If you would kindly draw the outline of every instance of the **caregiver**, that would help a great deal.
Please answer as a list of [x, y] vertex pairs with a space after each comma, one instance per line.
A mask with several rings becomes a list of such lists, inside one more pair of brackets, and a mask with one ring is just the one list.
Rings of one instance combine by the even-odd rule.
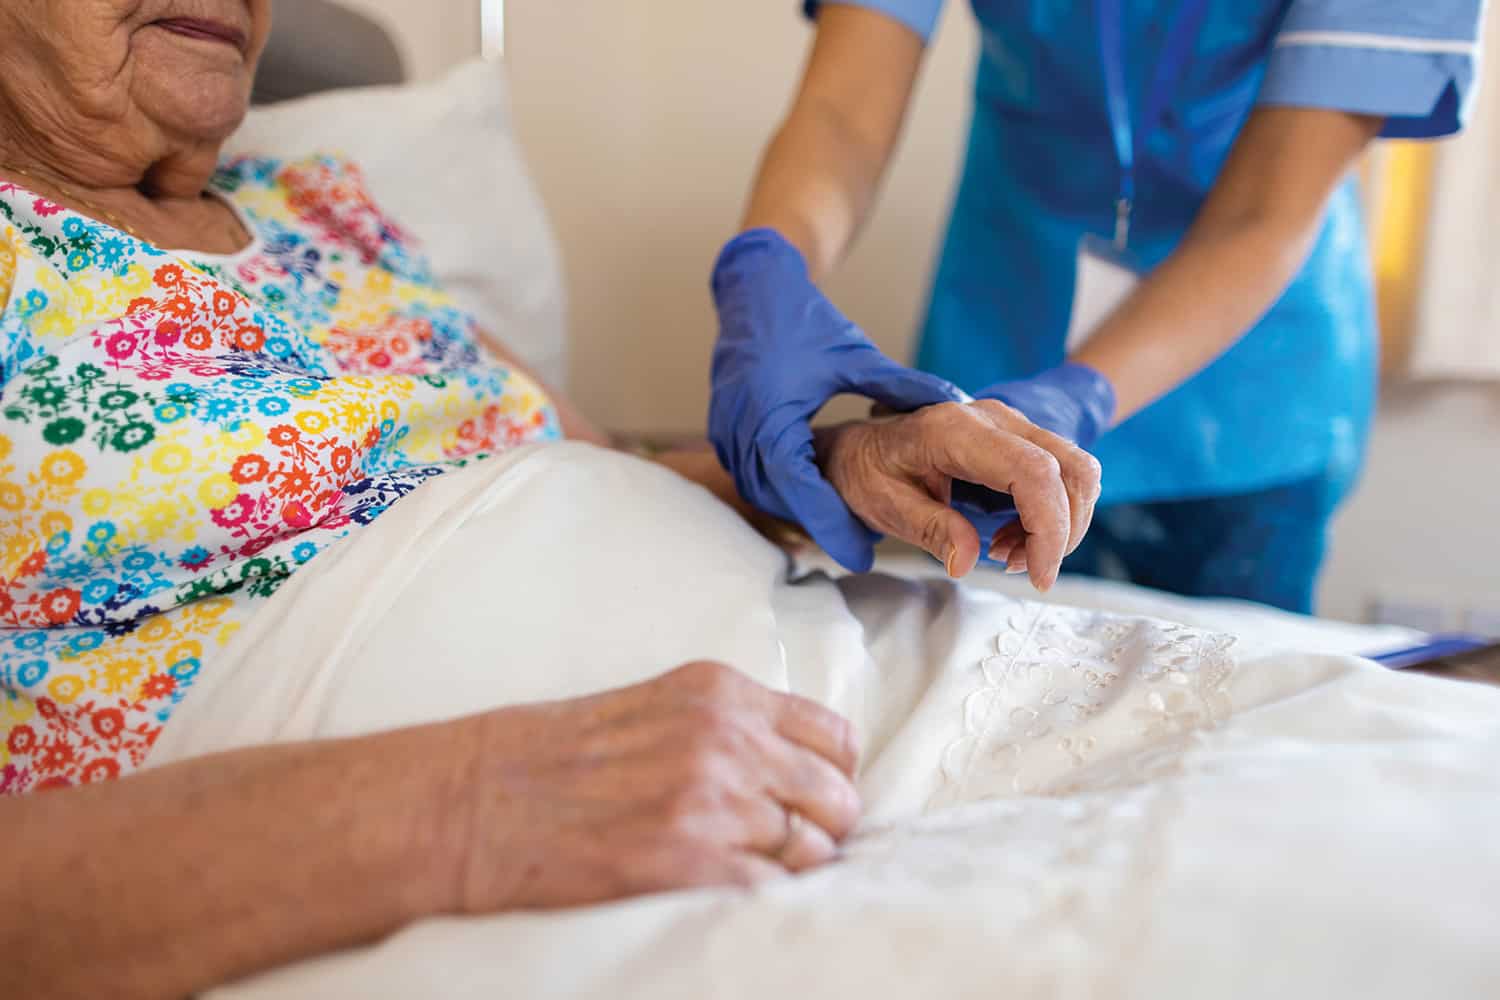
[[[765, 157], [741, 233], [723, 250], [713, 277], [721, 324], [713, 374], [710, 434], [745, 498], [767, 511], [799, 522], [846, 567], [868, 568], [874, 536], [815, 474], [807, 421], [834, 393], [855, 392], [903, 410], [954, 397], [955, 387], [1011, 405], [1040, 425], [1092, 450], [1107, 474], [1096, 527], [1064, 569], [1115, 576], [1180, 593], [1244, 598], [1309, 611], [1330, 517], [1357, 479], [1372, 413], [1377, 349], [1370, 276], [1352, 168], [1375, 137], [1433, 138], [1459, 130], [1474, 89], [1482, 0], [1029, 0], [974, 0], [982, 31], [969, 149], [918, 352], [919, 373], [846, 361], [850, 347], [869, 343], [817, 290], [867, 218], [894, 150], [942, 0], [808, 0], [819, 30], [798, 98]], [[957, 487], [954, 499], [998, 560], [1017, 570], [1027, 565], [1026, 533], [1002, 497]], [[1077, 302], [1114, 305], [1092, 324]]]

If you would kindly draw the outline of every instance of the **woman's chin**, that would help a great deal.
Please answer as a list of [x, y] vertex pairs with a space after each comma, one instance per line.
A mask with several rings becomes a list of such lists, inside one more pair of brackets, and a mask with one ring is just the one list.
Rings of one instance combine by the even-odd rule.
[[222, 141], [228, 138], [243, 120], [248, 110], [254, 71], [228, 46], [189, 42], [194, 49], [205, 49], [200, 58], [185, 58], [177, 52], [172, 59], [152, 60], [147, 52], [137, 52], [137, 70], [132, 89], [132, 99], [139, 110], [159, 128], [166, 132], [199, 141]]
[[138, 101], [141, 108], [162, 132], [198, 143], [219, 144], [227, 140], [242, 123], [248, 111], [248, 91], [231, 88], [203, 87], [194, 92], [200, 96], [189, 96], [185, 93], [166, 95], [159, 101]]

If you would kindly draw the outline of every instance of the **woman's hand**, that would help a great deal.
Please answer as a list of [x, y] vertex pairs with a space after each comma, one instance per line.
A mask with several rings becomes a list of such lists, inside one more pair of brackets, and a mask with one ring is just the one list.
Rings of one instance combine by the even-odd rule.
[[[1088, 530], [1100, 491], [1100, 466], [1093, 457], [1070, 442], [1035, 425], [1004, 403], [983, 400], [970, 404], [944, 404], [884, 421], [851, 423], [818, 432], [817, 448], [821, 469], [851, 509], [868, 527], [916, 544], [944, 562], [950, 576], [963, 577], [976, 566], [985, 543], [991, 557], [1015, 567], [1025, 567], [1035, 587], [1045, 592], [1056, 582], [1062, 559], [1076, 548]], [[1000, 529], [992, 539], [981, 539], [972, 523], [950, 506], [954, 480], [974, 483], [1012, 497], [1020, 518]]]
[[639, 686], [580, 700], [505, 709], [476, 721], [473, 772], [461, 783], [458, 813], [466, 816], [467, 844], [459, 877], [458, 912], [483, 913], [513, 909], [547, 909], [608, 901], [641, 894], [716, 885], [744, 886], [829, 862], [858, 819], [860, 804], [852, 781], [858, 753], [851, 725], [816, 703], [770, 691], [727, 667], [697, 662]]
[[860, 805], [851, 781], [858, 753], [850, 725], [815, 703], [772, 692], [727, 668], [701, 662], [632, 688], [580, 700], [502, 709], [480, 716], [347, 740], [256, 748], [190, 760], [114, 782], [0, 801], [0, 882], [21, 905], [0, 908], [6, 996], [145, 998], [188, 995], [277, 966], [379, 939], [417, 919], [446, 914], [561, 907], [691, 887], [747, 884], [828, 862], [858, 819]]

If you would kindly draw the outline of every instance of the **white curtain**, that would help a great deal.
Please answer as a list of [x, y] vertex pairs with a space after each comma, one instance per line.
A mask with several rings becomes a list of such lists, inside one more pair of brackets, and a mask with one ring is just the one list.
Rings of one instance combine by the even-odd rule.
[[1487, 77], [1468, 131], [1460, 138], [1444, 145], [1437, 156], [1433, 188], [1433, 214], [1410, 375], [1430, 379], [1500, 379], [1500, 64], [1500, 16], [1490, 16], [1484, 48]]

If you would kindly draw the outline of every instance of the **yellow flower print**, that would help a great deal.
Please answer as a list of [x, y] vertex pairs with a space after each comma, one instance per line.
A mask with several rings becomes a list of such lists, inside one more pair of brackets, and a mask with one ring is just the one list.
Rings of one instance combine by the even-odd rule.
[[82, 498], [82, 505], [84, 513], [89, 517], [98, 518], [107, 515], [111, 509], [112, 497], [109, 490], [101, 488], [96, 488], [86, 491]]
[[162, 660], [169, 668], [190, 660], [200, 659], [203, 654], [203, 648], [201, 643], [195, 640], [188, 640], [177, 644], [169, 649]]
[[20, 486], [9, 482], [0, 482], [0, 509], [19, 511], [24, 507], [25, 501], [24, 493]]
[[13, 446], [12, 442], [6, 435], [0, 435], [0, 462], [10, 456]]
[[108, 661], [104, 668], [104, 683], [101, 690], [107, 694], [116, 694], [132, 690], [144, 679], [147, 664], [137, 659], [124, 657]]
[[207, 478], [200, 484], [198, 492], [199, 499], [211, 509], [222, 509], [232, 503], [239, 494], [239, 487], [228, 474], [218, 473]]
[[81, 456], [71, 450], [63, 449], [51, 453], [43, 462], [41, 468], [41, 476], [48, 483], [60, 486], [72, 486], [86, 473], [87, 467]]
[[216, 436], [213, 440], [205, 443], [209, 449], [224, 447], [227, 454], [237, 456], [256, 449], [266, 442], [267, 428], [258, 423], [246, 420], [241, 422], [236, 429]]
[[41, 531], [43, 536], [50, 539], [64, 532], [71, 532], [73, 528], [73, 519], [64, 512], [53, 511], [44, 515], [41, 520]]
[[136, 638], [144, 643], [153, 644], [161, 642], [168, 638], [172, 635], [172, 622], [164, 615], [158, 615], [150, 618], [135, 634]]
[[140, 525], [148, 539], [159, 539], [168, 533], [179, 520], [179, 513], [175, 504], [167, 500], [159, 500], [143, 507], [140, 512]]
[[151, 454], [150, 463], [152, 470], [163, 475], [176, 475], [186, 472], [191, 468], [193, 459], [192, 452], [184, 446], [175, 444], [167, 444], [159, 447]]
[[83, 680], [76, 675], [67, 674], [54, 677], [48, 684], [48, 693], [56, 701], [62, 704], [71, 704], [84, 693], [86, 686]]
[[312, 435], [322, 434], [328, 429], [330, 422], [326, 414], [320, 411], [305, 411], [296, 415], [295, 420], [296, 424], [305, 432]]
[[202, 600], [188, 606], [193, 617], [211, 622], [219, 619], [234, 607], [234, 603], [232, 599], [225, 597], [216, 597]]

